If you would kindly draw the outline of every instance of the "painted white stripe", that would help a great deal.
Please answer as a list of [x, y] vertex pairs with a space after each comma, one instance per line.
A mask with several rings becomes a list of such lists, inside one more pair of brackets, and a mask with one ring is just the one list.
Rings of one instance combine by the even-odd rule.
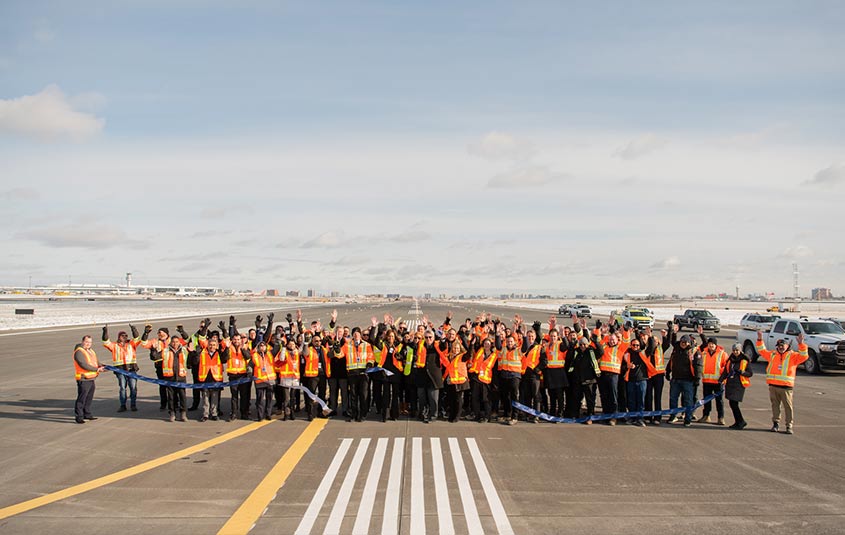
[[323, 533], [325, 535], [339, 535], [344, 516], [353, 488], [356, 479], [370, 442], [371, 438], [363, 438], [360, 442], [338, 493], [336, 500], [330, 514], [329, 519]]
[[431, 446], [431, 451], [435, 488], [435, 494], [438, 514], [439, 526], [439, 533], [442, 535], [454, 535], [455, 532], [452, 517], [446, 480], [441, 447], [440, 438], [436, 437], [430, 438]]
[[377, 489], [377, 485], [379, 481], [389, 440], [388, 438], [379, 438], [377, 443], [359, 507], [354, 526], [352, 531], [353, 535], [367, 535], [369, 532], [369, 527]]
[[402, 492], [401, 485], [405, 439], [401, 437], [395, 438], [385, 499], [384, 513], [381, 533], [384, 535], [398, 535], [398, 524], [400, 493]]
[[483, 459], [481, 455], [480, 451], [474, 438], [466, 438], [467, 445], [469, 449], [470, 455], [475, 465], [480, 481], [500, 535], [513, 535], [514, 531], [509, 522], [508, 518]]
[[422, 441], [422, 437], [412, 437], [412, 444], [411, 495], [411, 516], [410, 535], [425, 535], [426, 531], [425, 522], [425, 512], [423, 486]]
[[472, 491], [461, 453], [459, 443], [457, 438], [451, 437], [448, 440], [463, 507], [469, 535], [483, 535], [483, 531]]
[[316, 492], [308, 508], [294, 535], [306, 535], [310, 534], [313, 525], [322, 507], [342, 463], [353, 441], [351, 438], [343, 439]]

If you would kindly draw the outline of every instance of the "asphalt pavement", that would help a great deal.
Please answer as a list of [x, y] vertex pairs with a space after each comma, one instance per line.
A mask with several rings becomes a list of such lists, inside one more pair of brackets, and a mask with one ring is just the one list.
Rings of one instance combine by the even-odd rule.
[[[167, 422], [159, 408], [157, 385], [139, 382], [139, 412], [117, 413], [117, 380], [108, 372], [98, 378], [94, 407], [96, 421], [75, 425], [72, 407], [76, 392], [70, 353], [83, 334], [91, 334], [102, 362], [111, 357], [99, 342], [100, 328], [82, 327], [17, 334], [0, 339], [0, 418], [2, 422], [0, 469], [0, 531], [7, 533], [146, 533], [165, 530], [186, 533], [247, 532], [254, 533], [737, 533], [845, 533], [845, 417], [845, 374], [811, 376], [799, 372], [795, 392], [795, 435], [769, 433], [771, 415], [763, 362], [752, 365], [755, 375], [742, 407], [750, 427], [740, 432], [709, 424], [639, 427], [521, 422], [512, 427], [494, 423], [397, 421], [350, 423], [340, 420], [249, 422]], [[439, 324], [448, 310], [445, 305], [421, 302], [419, 315], [408, 300], [376, 306], [351, 304], [339, 308], [341, 325], [363, 325], [386, 313], [416, 321], [424, 314]], [[509, 318], [519, 312], [527, 322], [548, 320], [549, 312], [486, 307], [491, 313]], [[480, 313], [480, 306], [450, 306], [456, 323]], [[319, 319], [328, 324], [330, 306], [306, 309], [304, 320]], [[139, 350], [140, 374], [155, 376], [146, 350]], [[728, 348], [736, 332], [725, 328], [716, 337]], [[180, 320], [192, 332], [198, 321]], [[228, 411], [229, 393], [224, 390], [222, 406]], [[177, 321], [165, 321], [154, 325], [174, 328]], [[275, 309], [278, 322], [288, 309]], [[244, 328], [252, 318], [238, 316]], [[733, 423], [726, 401], [726, 421]]]

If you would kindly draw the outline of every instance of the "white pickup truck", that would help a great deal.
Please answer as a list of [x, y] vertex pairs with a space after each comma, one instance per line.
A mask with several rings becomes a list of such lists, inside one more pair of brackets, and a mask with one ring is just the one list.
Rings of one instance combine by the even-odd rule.
[[[842, 327], [833, 321], [802, 317], [798, 319], [781, 318], [777, 320], [769, 331], [762, 333], [764, 344], [768, 350], [774, 350], [776, 341], [780, 339], [786, 340], [792, 350], [798, 347], [796, 339], [799, 335], [804, 334], [804, 342], [808, 347], [809, 358], [804, 364], [805, 372], [813, 374], [820, 373], [825, 369], [845, 369], [845, 332]], [[757, 337], [757, 331], [743, 328], [737, 332], [737, 342], [741, 344], [744, 352], [752, 362], [756, 362], [759, 356], [755, 348]]]

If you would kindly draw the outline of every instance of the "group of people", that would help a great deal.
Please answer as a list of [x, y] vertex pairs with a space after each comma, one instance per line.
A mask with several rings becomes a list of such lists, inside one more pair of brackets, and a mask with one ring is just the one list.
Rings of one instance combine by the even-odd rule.
[[[137, 349], [146, 348], [158, 378], [171, 383], [199, 383], [214, 384], [209, 388], [194, 388], [192, 407], [188, 407], [185, 387], [160, 385], [160, 407], [171, 421], [187, 419], [187, 411], [201, 410], [199, 421], [220, 419], [221, 382], [230, 382], [231, 403], [228, 419], [269, 419], [274, 413], [291, 420], [304, 408], [305, 417], [343, 417], [348, 421], [363, 421], [373, 408], [382, 422], [406, 416], [428, 422], [439, 417], [454, 423], [464, 417], [480, 422], [501, 421], [513, 426], [519, 419], [538, 422], [542, 412], [554, 419], [579, 418], [589, 426], [595, 419], [615, 426], [620, 415], [631, 426], [661, 425], [662, 416], [642, 416], [643, 411], [661, 411], [664, 385], [669, 382], [669, 409], [687, 408], [666, 421], [691, 425], [699, 384], [704, 398], [715, 395], [716, 425], [724, 425], [723, 396], [727, 398], [734, 417], [733, 430], [747, 427], [739, 406], [753, 374], [747, 358], [736, 343], [728, 353], [715, 338], [678, 336], [678, 326], [670, 322], [658, 335], [650, 329], [597, 321], [592, 329], [573, 315], [571, 326], [560, 326], [552, 315], [545, 333], [539, 321], [527, 326], [518, 314], [510, 324], [487, 313], [454, 326], [451, 311], [438, 327], [426, 317], [411, 331], [406, 322], [385, 314], [382, 322], [373, 317], [368, 328], [339, 326], [335, 310], [327, 329], [317, 320], [304, 325], [301, 311], [286, 316], [286, 325], [274, 323], [274, 314], [256, 317], [254, 327], [241, 334], [234, 315], [214, 328], [207, 317], [190, 336], [180, 324], [173, 335], [163, 326], [151, 340], [152, 325], [146, 325], [142, 334], [130, 324], [131, 335], [120, 331], [116, 342], [111, 342], [107, 325], [102, 331], [103, 346], [112, 353], [111, 366], [126, 372], [138, 372]], [[773, 431], [779, 431], [781, 404], [785, 409], [785, 432], [793, 433], [792, 391], [797, 366], [807, 359], [807, 348], [800, 337], [797, 352], [781, 340], [774, 351], [767, 351], [758, 336], [758, 353], [768, 362], [767, 375], [773, 414]], [[76, 422], [94, 418], [90, 410], [96, 376], [104, 370], [93, 350], [89, 335], [73, 350], [77, 383]], [[137, 379], [117, 371], [120, 411], [137, 410]], [[710, 422], [713, 402], [708, 401], [698, 422]], [[594, 418], [598, 393], [604, 417]], [[526, 412], [513, 407], [514, 400], [529, 408]]]

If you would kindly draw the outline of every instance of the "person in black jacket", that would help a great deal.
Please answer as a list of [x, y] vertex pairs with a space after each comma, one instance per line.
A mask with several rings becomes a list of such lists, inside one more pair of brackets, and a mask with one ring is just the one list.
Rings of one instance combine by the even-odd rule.
[[[641, 341], [639, 337], [632, 339], [622, 359], [622, 374], [625, 378], [627, 391], [627, 410], [632, 413], [643, 412], [645, 401], [646, 386], [648, 377], [648, 367], [651, 363], [646, 363], [647, 358], [645, 348], [641, 347]], [[627, 420], [628, 424], [645, 427], [643, 418], [636, 416], [630, 416]]]
[[740, 430], [744, 429], [748, 425], [741, 412], [739, 404], [743, 399], [745, 390], [750, 384], [748, 379], [753, 376], [753, 372], [750, 366], [750, 362], [743, 352], [740, 344], [734, 343], [730, 354], [720, 378], [720, 382], [723, 382], [725, 386], [725, 396], [729, 401], [729, 405], [733, 414], [735, 422], [729, 428]]
[[[670, 393], [669, 406], [670, 410], [678, 407], [679, 396], [686, 410], [684, 414], [684, 426], [690, 427], [696, 391], [701, 379], [703, 371], [703, 358], [689, 336], [685, 335], [679, 341], [675, 341], [679, 325], [675, 324], [670, 335], [671, 337], [672, 353], [666, 367], [666, 377], [670, 382]], [[676, 414], [670, 423], [674, 423], [680, 420], [680, 416]]]
[[432, 418], [436, 418], [438, 413], [438, 405], [440, 389], [442, 389], [443, 385], [439, 354], [436, 348], [435, 335], [433, 329], [427, 329], [424, 334], [423, 343], [419, 351], [415, 354], [414, 365], [417, 369], [415, 375], [419, 408], [419, 417], [426, 423], [430, 422]]
[[404, 367], [403, 344], [397, 341], [397, 332], [383, 323], [378, 325], [377, 329], [370, 337], [375, 352], [378, 349], [380, 361], [375, 364], [387, 371], [374, 373], [373, 386], [377, 393], [378, 407], [382, 422], [387, 421], [389, 411], [390, 420], [396, 420], [399, 415], [399, 406], [400, 390]]
[[[593, 344], [584, 335], [580, 338], [571, 358], [568, 362], [568, 369], [573, 380], [574, 399], [567, 401], [568, 418], [579, 418], [582, 399], [586, 401], [587, 416], [593, 416], [595, 412], [597, 381], [601, 373], [598, 362], [601, 354], [600, 344], [597, 337], [593, 334]], [[587, 420], [585, 424], [590, 425], [593, 420]]]
[[[522, 390], [522, 404], [540, 412], [541, 404], [540, 394], [541, 374], [546, 369], [548, 360], [545, 348], [540, 342], [541, 338], [540, 331], [541, 325], [538, 320], [527, 333], [524, 338], [521, 350], [525, 360], [524, 372], [520, 381], [520, 386]], [[533, 423], [539, 423], [539, 417], [532, 417]]]

